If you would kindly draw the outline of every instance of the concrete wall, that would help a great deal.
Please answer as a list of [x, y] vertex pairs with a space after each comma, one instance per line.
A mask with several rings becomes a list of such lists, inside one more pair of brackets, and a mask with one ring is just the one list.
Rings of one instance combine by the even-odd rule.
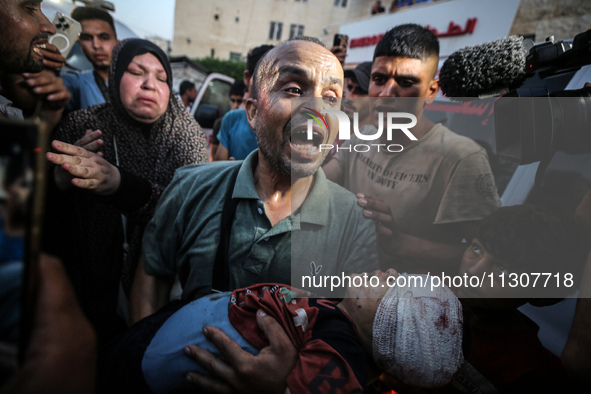
[[578, 33], [583, 32], [591, 28], [591, 1], [587, 0], [521, 0], [510, 34], [526, 35], [535, 34], [535, 40], [538, 42], [544, 41], [548, 36], [554, 35], [556, 40], [567, 39], [574, 37]]

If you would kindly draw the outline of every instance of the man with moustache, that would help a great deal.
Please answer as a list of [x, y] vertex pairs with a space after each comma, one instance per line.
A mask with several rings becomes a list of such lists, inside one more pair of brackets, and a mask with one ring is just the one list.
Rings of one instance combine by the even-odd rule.
[[[253, 77], [252, 96], [246, 103], [248, 122], [256, 133], [259, 147], [243, 161], [219, 162], [185, 167], [179, 170], [162, 197], [153, 219], [148, 226], [144, 238], [143, 262], [138, 269], [132, 292], [132, 322], [153, 313], [166, 303], [174, 274], [178, 274], [183, 288], [182, 301], [190, 301], [210, 293], [213, 288], [219, 290], [238, 288], [261, 282], [282, 281], [301, 287], [300, 278], [305, 275], [339, 275], [354, 272], [369, 272], [377, 266], [374, 225], [362, 216], [354, 196], [326, 179], [320, 166], [326, 153], [321, 151], [317, 142], [315, 150], [292, 138], [306, 123], [307, 117], [296, 109], [292, 118], [292, 98], [321, 97], [315, 101], [316, 110], [339, 108], [342, 93], [343, 71], [336, 57], [321, 44], [315, 41], [298, 39], [284, 43], [267, 52], [258, 65]], [[220, 361], [205, 362], [210, 373], [221, 378], [224, 382], [190, 373], [188, 378], [207, 389], [244, 389], [244, 385], [263, 384], [265, 389], [285, 389], [285, 380], [296, 360], [293, 347], [281, 329], [264, 330], [271, 345], [256, 357], [245, 353], [218, 330], [210, 327], [205, 335], [224, 348], [231, 366]], [[328, 130], [316, 129], [324, 143], [333, 141], [337, 131], [336, 119], [327, 115]], [[232, 201], [235, 205], [228, 226], [222, 225], [220, 218]], [[197, 358], [213, 356], [192, 347], [188, 354]], [[227, 267], [227, 274], [219, 274], [215, 266]], [[223, 239], [230, 239], [225, 248]], [[257, 319], [266, 319], [262, 313]]]
[[108, 74], [111, 62], [111, 53], [118, 41], [112, 16], [106, 11], [93, 7], [76, 7], [71, 14], [72, 18], [80, 23], [82, 28], [78, 40], [79, 45], [86, 57], [93, 64], [93, 70], [69, 73], [63, 76], [64, 83], [73, 96], [67, 107], [68, 112], [104, 103], [109, 101], [109, 96], [107, 84], [108, 80]]
[[[357, 194], [361, 206], [365, 208], [364, 215], [376, 221], [382, 262], [403, 272], [456, 272], [464, 250], [463, 239], [471, 239], [479, 221], [499, 206], [500, 202], [485, 150], [470, 139], [456, 134], [440, 124], [434, 124], [424, 116], [424, 106], [432, 102], [439, 90], [438, 81], [435, 77], [439, 58], [439, 44], [437, 38], [430, 30], [415, 24], [398, 25], [386, 33], [375, 48], [369, 89], [373, 110], [372, 119], [378, 120], [377, 113], [398, 112], [413, 113], [418, 121], [410, 131], [417, 140], [413, 141], [400, 130], [393, 130], [391, 141], [387, 139], [387, 132], [382, 134], [379, 141], [366, 141], [355, 137], [343, 144], [330, 162], [324, 167], [327, 177]], [[403, 147], [402, 152], [391, 152], [383, 147], [379, 151], [375, 148], [365, 153], [346, 150], [359, 143], [367, 144], [372, 142]], [[368, 125], [361, 133], [375, 135], [377, 125]]]
[[55, 46], [48, 43], [49, 36], [57, 31], [41, 11], [41, 1], [21, 0], [1, 0], [0, 5], [0, 79], [3, 85], [0, 89], [0, 117], [23, 119], [23, 107], [33, 102], [34, 104], [26, 116], [37, 117], [46, 122], [51, 129], [59, 122], [64, 106], [70, 100], [70, 95], [60, 79], [56, 77], [54, 70], [62, 65], [64, 60]]

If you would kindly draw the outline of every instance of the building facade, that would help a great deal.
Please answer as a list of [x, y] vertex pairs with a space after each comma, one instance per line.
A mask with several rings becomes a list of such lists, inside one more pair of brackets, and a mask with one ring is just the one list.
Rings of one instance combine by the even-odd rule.
[[[591, 0], [581, 0], [390, 0], [382, 1], [385, 12], [373, 16], [370, 12], [376, 0], [216, 0], [176, 0], [174, 37], [171, 55], [185, 55], [190, 58], [211, 57], [226, 60], [243, 60], [250, 49], [263, 44], [277, 44], [295, 36], [304, 35], [319, 38], [329, 49], [332, 45], [334, 33], [349, 34], [349, 44], [356, 39], [378, 36], [397, 24], [413, 22], [434, 27], [440, 32], [446, 32], [450, 23], [458, 24], [464, 30], [469, 20], [477, 19], [468, 35], [441, 40], [443, 57], [465, 45], [472, 45], [493, 40], [511, 34], [518, 34], [533, 38], [539, 42], [552, 35], [557, 39], [567, 39], [591, 27]], [[346, 63], [351, 65], [371, 59], [375, 43], [361, 51], [359, 46], [350, 49]], [[392, 7], [392, 2], [396, 2], [397, 7]]]
[[214, 2], [209, 0], [176, 0], [174, 37], [172, 48], [172, 55], [185, 55], [191, 58], [205, 57], [210, 56], [225, 60], [243, 60], [250, 49], [263, 44], [275, 45], [296, 35], [305, 35], [319, 38], [329, 47], [332, 43], [333, 37], [342, 23], [369, 16], [371, 7], [376, 0], [218, 0]]

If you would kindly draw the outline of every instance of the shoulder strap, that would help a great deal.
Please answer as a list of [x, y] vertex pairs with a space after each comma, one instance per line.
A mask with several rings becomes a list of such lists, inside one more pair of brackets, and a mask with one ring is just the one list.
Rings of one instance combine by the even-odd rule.
[[231, 180], [226, 194], [221, 217], [220, 240], [217, 251], [213, 270], [212, 287], [212, 292], [221, 292], [229, 290], [229, 281], [228, 258], [229, 244], [232, 224], [234, 216], [238, 203], [238, 199], [231, 199], [236, 181], [241, 165], [238, 165], [231, 175]]

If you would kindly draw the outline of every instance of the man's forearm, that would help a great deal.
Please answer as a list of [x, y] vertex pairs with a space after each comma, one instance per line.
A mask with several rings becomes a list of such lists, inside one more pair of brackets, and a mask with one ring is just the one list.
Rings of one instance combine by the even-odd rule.
[[133, 283], [130, 299], [130, 321], [132, 325], [143, 318], [153, 314], [166, 304], [169, 300], [169, 296], [172, 284], [168, 279], [161, 278], [149, 275], [144, 270], [143, 260], [140, 260]]

